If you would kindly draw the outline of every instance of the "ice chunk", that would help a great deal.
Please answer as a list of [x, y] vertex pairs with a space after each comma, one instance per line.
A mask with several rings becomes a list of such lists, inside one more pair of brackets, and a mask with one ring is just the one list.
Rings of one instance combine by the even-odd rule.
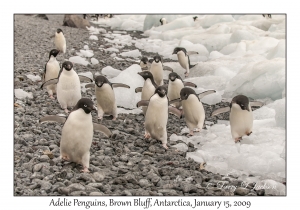
[[254, 112], [253, 110], [253, 116], [254, 120], [268, 119], [276, 117], [275, 116], [275, 110], [266, 106], [264, 106], [260, 108], [255, 110]]
[[116, 100], [117, 105], [126, 108], [136, 108], [136, 103], [141, 100], [141, 94], [139, 93], [135, 93], [135, 88], [140, 87], [142, 87], [144, 83], [144, 79], [136, 73], [141, 72], [141, 69], [139, 65], [135, 64], [134, 64], [121, 72], [118, 76], [111, 79], [109, 80], [113, 83], [121, 83], [126, 84], [130, 86], [130, 89], [124, 88], [114, 88], [114, 89]]
[[117, 108], [117, 113], [120, 114], [122, 113], [127, 114], [139, 114], [143, 112], [142, 109], [138, 109], [138, 108], [128, 110], [128, 109], [121, 108]]
[[30, 74], [26, 75], [27, 77], [28, 78], [34, 82], [39, 81], [41, 81], [41, 77], [39, 75], [35, 75]]
[[15, 97], [19, 99], [23, 99], [27, 97], [29, 98], [33, 98], [33, 96], [31, 92], [29, 92], [29, 93], [25, 91], [22, 89], [14, 89]]
[[161, 22], [160, 24], [159, 20], [164, 17], [167, 21], [169, 23], [179, 17], [181, 17], [181, 15], [156, 15], [150, 14], [152, 15], [146, 15], [146, 18], [145, 16], [143, 27], [143, 31], [145, 31], [152, 28], [153, 26], [156, 27], [161, 25]]
[[92, 35], [88, 38], [91, 40], [98, 40], [98, 37], [96, 35]]
[[179, 44], [180, 47], [184, 47], [187, 51], [194, 51], [199, 53], [197, 54], [191, 55], [190, 58], [196, 56], [204, 56], [208, 57], [209, 55], [209, 53], [205, 46], [204, 46], [201, 44], [193, 44], [192, 42], [185, 40], [182, 39]]
[[188, 152], [186, 153], [186, 157], [187, 159], [190, 158], [194, 159], [196, 162], [201, 163], [205, 162], [203, 156], [204, 155], [202, 155], [200, 150], [199, 150], [195, 152]]
[[78, 73], [78, 75], [82, 75], [92, 79], [93, 81], [93, 76], [92, 72], [80, 72], [82, 73]]
[[180, 144], [172, 145], [172, 147], [174, 147], [181, 151], [186, 152], [188, 150], [188, 146], [184, 143], [178, 143]]
[[226, 67], [220, 66], [222, 67], [217, 68], [214, 73], [215, 76], [218, 76], [223, 77], [229, 80], [235, 76], [237, 74], [235, 73], [228, 68]]
[[216, 91], [218, 92], [214, 93], [204, 96], [201, 100], [201, 102], [205, 103], [209, 105], [213, 105], [218, 103], [222, 101], [222, 93], [223, 95], [224, 91]]
[[202, 26], [204, 28], [208, 28], [213, 25], [218, 23], [225, 22], [230, 22], [234, 21], [234, 17], [233, 19], [232, 15], [207, 15], [203, 18], [199, 19], [199, 22], [198, 20], [197, 24]]
[[217, 59], [225, 55], [223, 55], [223, 54], [217, 51], [212, 51], [209, 56], [209, 59]]
[[285, 122], [286, 120], [286, 114], [285, 116], [286, 110], [285, 105], [286, 101], [284, 97], [283, 99], [278, 100], [278, 102], [276, 106], [275, 105], [275, 110], [276, 114], [275, 115], [276, 125], [281, 127], [285, 128], [286, 124]]
[[128, 51], [129, 52], [124, 52], [120, 53], [121, 56], [126, 57], [138, 57], [142, 56], [140, 51], [137, 49], [136, 50]]
[[102, 74], [108, 76], [106, 77], [112, 78], [118, 76], [121, 72], [120, 70], [116, 69], [114, 69], [114, 68], [110, 66], [107, 66], [103, 68], [101, 72]]
[[84, 45], [84, 49], [87, 50], [89, 50], [89, 46], [88, 45]]
[[281, 40], [277, 43], [279, 44], [271, 50], [270, 51], [267, 55], [266, 58], [271, 59], [279, 57], [284, 58], [286, 57], [285, 50], [285, 40]]
[[231, 35], [230, 40], [231, 43], [238, 43], [243, 40], [253, 40], [259, 38], [256, 35], [251, 33], [251, 32], [244, 30], [238, 30], [236, 31]]
[[83, 58], [79, 56], [72, 56], [74, 57], [70, 57], [69, 60], [71, 62], [76, 63], [86, 66], [90, 63], [85, 59], [87, 58]]
[[114, 48], [110, 47], [111, 48], [104, 49], [106, 53], [107, 51], [110, 52], [119, 52], [119, 49]]
[[92, 50], [80, 50], [80, 52], [76, 52], [77, 55], [85, 57], [92, 57], [94, 55]]
[[97, 59], [93, 58], [91, 58], [91, 63], [94, 65], [98, 64], [99, 62]]
[[179, 18], [178, 18], [172, 21], [167, 24], [163, 25], [160, 25], [160, 26], [153, 29], [154, 30], [159, 31], [163, 31], [172, 30], [180, 28], [190, 27], [194, 25], [193, 16], [187, 16]]

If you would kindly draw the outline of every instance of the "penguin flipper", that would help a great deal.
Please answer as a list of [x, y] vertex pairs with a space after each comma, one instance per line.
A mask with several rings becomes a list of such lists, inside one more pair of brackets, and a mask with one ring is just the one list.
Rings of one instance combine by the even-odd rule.
[[56, 122], [63, 123], [67, 120], [65, 119], [67, 118], [55, 115], [50, 115], [40, 118], [39, 123], [50, 122]]
[[135, 93], [142, 92], [142, 87], [138, 87], [135, 89]]
[[264, 103], [259, 101], [251, 101], [250, 104], [251, 108], [253, 106], [260, 107], [264, 105]]
[[189, 69], [190, 69], [197, 65], [198, 64], [193, 64], [195, 65], [189, 65]]
[[149, 104], [149, 100], [142, 100], [137, 103], [137, 107], [144, 106], [148, 106]]
[[163, 66], [163, 70], [165, 70], [173, 72], [173, 69], [171, 67], [167, 66]]
[[189, 51], [188, 50], [187, 55], [200, 54], [198, 52], [194, 51]]
[[174, 103], [182, 101], [181, 100], [181, 98], [176, 98], [178, 99], [174, 99], [170, 101], [169, 100], [169, 104], [173, 104]]
[[110, 130], [105, 126], [97, 123], [93, 123], [93, 130], [95, 131], [99, 131], [101, 132], [108, 137], [111, 137], [112, 134]]
[[92, 83], [88, 84], [87, 85], [86, 83], [85, 88], [94, 88], [96, 86]]
[[216, 93], [216, 91], [214, 90], [207, 90], [209, 91], [205, 91], [203, 92], [198, 94], [198, 98], [200, 99], [207, 95], [214, 93]]
[[197, 85], [191, 82], [183, 82], [184, 86], [188, 86], [192, 87], [197, 88]]
[[58, 78], [54, 78], [56, 79], [51, 79], [45, 82], [41, 85], [41, 89], [42, 88], [51, 84], [57, 84], [58, 82]]
[[112, 85], [112, 87], [120, 87], [129, 88], [130, 90], [130, 86], [129, 86], [125, 84], [119, 83], [111, 83]]
[[173, 114], [180, 118], [181, 118], [181, 111], [178, 109], [174, 107], [170, 106], [168, 106], [168, 109], [169, 113]]
[[80, 80], [80, 81], [85, 82], [92, 82], [94, 81], [90, 78], [82, 75], [78, 75], [78, 76]]
[[147, 67], [143, 67], [142, 69], [141, 67], [142, 71], [148, 71], [150, 69]]
[[211, 116], [214, 116], [219, 114], [222, 113], [230, 111], [230, 107], [224, 107], [219, 109], [218, 109], [213, 112]]

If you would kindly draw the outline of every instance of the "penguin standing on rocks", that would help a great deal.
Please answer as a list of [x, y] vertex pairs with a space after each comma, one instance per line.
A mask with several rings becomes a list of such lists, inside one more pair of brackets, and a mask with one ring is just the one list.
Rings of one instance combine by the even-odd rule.
[[176, 54], [180, 65], [182, 65], [180, 66], [186, 70], [185, 75], [187, 78], [189, 75], [189, 70], [195, 66], [196, 64], [195, 65], [191, 65], [190, 62], [189, 55], [196, 54], [198, 54], [198, 52], [192, 51], [187, 52], [185, 48], [181, 47], [176, 47], [173, 52], [172, 54]]
[[229, 114], [231, 130], [232, 137], [236, 143], [241, 141], [243, 136], [245, 135], [249, 136], [252, 132], [253, 122], [253, 117], [252, 110], [251, 106], [256, 106], [260, 107], [264, 104], [262, 102], [254, 101], [250, 102], [248, 97], [243, 95], [236, 95], [232, 100], [229, 107], [224, 107], [216, 110], [212, 113], [212, 117], [218, 114], [230, 111], [230, 116]]
[[89, 172], [88, 167], [89, 169], [90, 152], [93, 136], [93, 130], [97, 130], [103, 133], [108, 137], [110, 137], [111, 133], [109, 129], [105, 126], [98, 124], [92, 122], [92, 118], [91, 111], [95, 110], [93, 103], [90, 99], [86, 98], [81, 98], [77, 103], [67, 118], [54, 115], [46, 116], [40, 119], [40, 123], [52, 121], [64, 123], [62, 130], [60, 146], [60, 158], [64, 160], [81, 164], [83, 168], [82, 172]]
[[[60, 68], [58, 61], [56, 59], [57, 54], [58, 56], [59, 51], [55, 49], [54, 49], [50, 51], [49, 55], [49, 59], [47, 63], [46, 62], [45, 67], [43, 75], [43, 82], [45, 82], [51, 79], [57, 78], [59, 74]], [[56, 85], [54, 84], [47, 86], [47, 90], [50, 97], [50, 98], [54, 99], [53, 94], [56, 93]]]
[[185, 87], [181, 89], [180, 94], [180, 98], [170, 101], [170, 104], [175, 102], [181, 102], [186, 123], [190, 131], [189, 136], [193, 136], [195, 131], [196, 132], [200, 132], [202, 129], [204, 123], [205, 117], [205, 113], [204, 108], [200, 100], [200, 99], [209, 94], [217, 92], [214, 90], [209, 90], [196, 95], [196, 93], [193, 89], [186, 87]]
[[81, 97], [81, 92], [80, 79], [89, 80], [87, 81], [91, 81], [93, 80], [89, 78], [81, 75], [79, 77], [78, 75], [73, 69], [73, 64], [69, 61], [65, 61], [62, 65], [61, 71], [59, 73], [58, 78], [53, 79], [49, 80], [42, 84], [41, 88], [46, 87], [53, 84], [57, 84], [57, 99], [63, 110], [67, 113], [69, 112], [68, 107], [74, 107], [78, 101]]
[[[145, 82], [143, 87], [139, 87], [135, 89], [135, 92], [141, 92], [141, 100], [149, 100], [153, 94], [154, 94], [157, 87], [158, 87], [154, 81], [152, 73], [149, 71], [145, 71], [143, 72], [138, 72], [138, 74], [144, 78]], [[145, 107], [142, 107], [143, 112], [144, 116], [146, 115], [147, 107], [143, 106]]]
[[159, 55], [155, 55], [157, 56], [154, 56], [153, 61], [151, 65], [150, 72], [152, 73], [155, 83], [159, 86], [164, 84], [163, 81], [163, 67], [162, 63], [161, 58]]
[[98, 119], [102, 120], [104, 114], [112, 115], [113, 119], [111, 120], [116, 120], [117, 116], [117, 107], [113, 87], [119, 87], [130, 88], [130, 86], [120, 83], [110, 83], [108, 79], [104, 76], [98, 75], [95, 79], [95, 84], [88, 84], [84, 87], [89, 88], [94, 87], [95, 89], [95, 93], [97, 101], [98, 115]]
[[168, 113], [170, 112], [180, 117], [181, 116], [181, 112], [177, 109], [171, 106], [169, 106], [168, 101], [167, 94], [167, 90], [164, 86], [160, 86], [158, 87], [157, 87], [154, 94], [150, 99], [151, 100], [147, 101], [143, 100], [137, 103], [137, 107], [142, 106], [148, 106], [148, 107], [145, 118], [145, 133], [144, 138], [148, 138], [152, 137], [153, 138], [161, 141], [164, 148], [168, 150], [167, 143], [167, 132], [166, 127], [168, 119]]
[[[184, 86], [190, 86], [196, 88], [198, 87], [194, 83], [188, 82], [184, 82], [180, 76], [177, 73], [173, 72], [169, 74], [168, 89], [168, 94], [167, 94], [170, 101], [171, 101], [175, 99], [180, 98], [180, 92], [183, 87], [184, 89]], [[181, 106], [181, 102], [177, 102], [173, 104], [176, 108], [182, 107]]]
[[66, 41], [62, 30], [61, 29], [57, 29], [56, 33], [55, 31], [55, 36], [54, 40], [55, 46], [60, 52], [65, 53], [66, 53]]

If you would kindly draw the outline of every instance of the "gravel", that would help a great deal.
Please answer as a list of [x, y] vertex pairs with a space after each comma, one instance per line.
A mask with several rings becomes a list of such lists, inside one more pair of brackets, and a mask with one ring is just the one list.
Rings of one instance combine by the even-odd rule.
[[[90, 151], [90, 173], [85, 174], [79, 173], [83, 166], [63, 161], [59, 159], [59, 150], [62, 125], [56, 123], [38, 124], [38, 120], [46, 115], [64, 114], [57, 101], [49, 98], [45, 89], [40, 89], [41, 81], [34, 82], [24, 75], [30, 74], [42, 76], [42, 71], [48, 58], [49, 51], [54, 48], [52, 36], [58, 27], [62, 29], [67, 41], [67, 54], [57, 56], [60, 63], [72, 56], [87, 44], [94, 53], [94, 58], [104, 61], [94, 65], [83, 66], [75, 63], [74, 68], [78, 73], [89, 71], [93, 73], [99, 72], [106, 66], [111, 66], [122, 71], [134, 63], [127, 61], [116, 61], [110, 55], [114, 52], [104, 52], [99, 50], [100, 45], [110, 47], [109, 43], [105, 42], [101, 34], [96, 35], [99, 41], [90, 40], [88, 30], [73, 28], [62, 26], [63, 15], [48, 15], [49, 21], [36, 16], [14, 15], [14, 36], [15, 40], [14, 53], [14, 88], [32, 92], [34, 98], [14, 99], [18, 106], [14, 106], [14, 195], [18, 196], [65, 195], [82, 196], [86, 195], [95, 196], [103, 195], [154, 196], [162, 195], [167, 196], [232, 195], [265, 195], [263, 190], [258, 191], [242, 188], [242, 181], [231, 176], [226, 185], [235, 185], [236, 191], [226, 188], [217, 188], [217, 181], [224, 179], [223, 175], [212, 173], [204, 169], [200, 170], [200, 164], [191, 159], [186, 160], [186, 152], [178, 150], [168, 143], [169, 149], [165, 150], [160, 142], [153, 139], [147, 140], [143, 139], [144, 129], [143, 125], [144, 115], [120, 114], [114, 123], [110, 118], [104, 118], [102, 122], [115, 134], [109, 139], [100, 133], [95, 133]], [[212, 111], [220, 107], [228, 106], [228, 103], [223, 102], [211, 106], [204, 104], [207, 116], [205, 120], [211, 123], [215, 123], [219, 120], [228, 120], [228, 114], [221, 114], [216, 117], [210, 117]], [[179, 119], [170, 114], [168, 124], [168, 137], [174, 133], [179, 133], [186, 125], [184, 119]], [[140, 39], [142, 32], [135, 31], [126, 33]], [[91, 98], [94, 94], [88, 90], [81, 96]], [[195, 151], [194, 145], [190, 143], [186, 146], [188, 151]], [[133, 46], [126, 46], [119, 51], [137, 49]], [[143, 56], [154, 56], [154, 53], [141, 52]], [[97, 113], [92, 113], [93, 121], [97, 123]], [[104, 29], [109, 32], [109, 28]]]

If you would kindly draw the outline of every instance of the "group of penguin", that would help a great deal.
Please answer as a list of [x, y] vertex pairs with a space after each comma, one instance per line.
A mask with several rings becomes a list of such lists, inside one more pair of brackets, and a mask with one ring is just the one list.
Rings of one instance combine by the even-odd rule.
[[[93, 82], [92, 79], [78, 74], [74, 71], [72, 62], [68, 61], [63, 62], [61, 69], [56, 58], [57, 54], [66, 52], [66, 41], [62, 30], [58, 28], [55, 34], [54, 41], [56, 48], [50, 51], [49, 55], [49, 59], [45, 66], [43, 78], [44, 82], [40, 88], [46, 87], [50, 98], [54, 99], [53, 93], [56, 93], [58, 102], [63, 110], [67, 113], [69, 113], [67, 118], [56, 115], [49, 115], [41, 118], [38, 122], [42, 123], [51, 121], [63, 123], [60, 146], [60, 158], [64, 160], [77, 163], [83, 166], [82, 172], [89, 172], [90, 149], [93, 137], [93, 131], [99, 131], [108, 137], [111, 137], [111, 132], [106, 126], [93, 122], [91, 112], [97, 110], [98, 114], [98, 119], [101, 120], [104, 114], [113, 116], [114, 121], [117, 117], [117, 109], [114, 91], [113, 87], [119, 87], [130, 88], [128, 85], [120, 83], [111, 83], [106, 77], [101, 75], [94, 77], [94, 83], [87, 84], [85, 88], [95, 88], [95, 93], [97, 101], [97, 109], [94, 105], [93, 100], [86, 98], [81, 98], [81, 90], [80, 81], [86, 81]], [[192, 136], [196, 132], [200, 132], [203, 126], [205, 118], [205, 112], [200, 99], [208, 94], [215, 93], [214, 89], [198, 94], [192, 89], [187, 86], [196, 88], [197, 86], [190, 82], [185, 82], [177, 73], [173, 72], [172, 68], [163, 65], [161, 57], [157, 55], [150, 59], [143, 57], [139, 64], [143, 71], [137, 73], [145, 79], [143, 87], [136, 88], [135, 92], [141, 92], [141, 101], [137, 102], [137, 107], [141, 107], [145, 118], [144, 126], [145, 128], [144, 138], [153, 138], [161, 141], [164, 148], [168, 150], [167, 143], [167, 131], [166, 127], [168, 119], [168, 114], [172, 113], [180, 118], [184, 116], [187, 125], [190, 131], [189, 135]], [[241, 140], [244, 135], [250, 135], [252, 131], [253, 119], [251, 106], [262, 106], [262, 102], [249, 102], [248, 96], [238, 95], [231, 100], [230, 107], [221, 108], [213, 112], [212, 115], [216, 115], [224, 112], [230, 111], [230, 122], [232, 136], [236, 143]], [[185, 76], [187, 77], [191, 68], [195, 66], [190, 64], [189, 55], [198, 53], [196, 52], [187, 52], [185, 48], [180, 47], [176, 47], [173, 52], [178, 58], [179, 63], [185, 71]], [[166, 82], [163, 78], [163, 70], [171, 71]], [[73, 107], [70, 113], [68, 107]]]

